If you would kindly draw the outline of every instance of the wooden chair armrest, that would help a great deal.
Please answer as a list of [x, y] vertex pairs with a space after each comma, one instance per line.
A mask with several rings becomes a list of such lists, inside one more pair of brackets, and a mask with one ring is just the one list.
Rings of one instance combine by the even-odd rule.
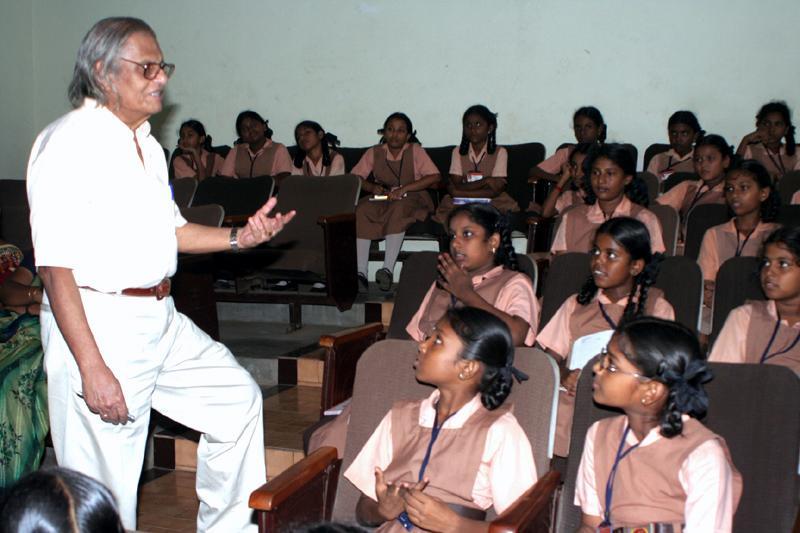
[[329, 224], [333, 224], [347, 222], [355, 220], [355, 212], [350, 212], [348, 213], [341, 213], [329, 215], [325, 215], [318, 218], [317, 223], [321, 225]]
[[540, 532], [549, 532], [552, 526], [556, 499], [560, 485], [560, 474], [555, 471], [551, 471], [537, 481], [537, 483], [516, 500], [512, 506], [507, 509], [491, 523], [489, 529], [489, 533], [514, 533], [523, 531]]
[[336, 448], [330, 447], [322, 447], [312, 453], [251, 493], [249, 500], [249, 507], [259, 511], [276, 511], [278, 507], [304, 488], [308, 482], [321, 475], [329, 468], [335, 465], [338, 461]]
[[378, 335], [383, 332], [384, 328], [382, 323], [376, 322], [365, 325], [339, 331], [334, 333], [322, 335], [319, 341], [320, 346], [326, 348], [336, 348], [348, 343], [359, 341], [368, 337]]

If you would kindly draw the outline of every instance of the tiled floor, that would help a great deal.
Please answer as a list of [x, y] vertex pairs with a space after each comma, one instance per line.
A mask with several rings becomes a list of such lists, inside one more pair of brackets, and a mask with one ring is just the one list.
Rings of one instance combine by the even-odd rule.
[[195, 472], [173, 471], [146, 483], [140, 488], [138, 522], [137, 527], [139, 531], [159, 533], [166, 532], [175, 532], [188, 533], [196, 531], [196, 519], [198, 508], [198, 503], [195, 492]]

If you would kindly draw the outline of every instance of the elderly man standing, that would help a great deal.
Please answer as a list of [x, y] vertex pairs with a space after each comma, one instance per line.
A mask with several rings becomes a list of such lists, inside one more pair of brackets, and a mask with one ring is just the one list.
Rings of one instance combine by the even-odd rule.
[[176, 270], [177, 251], [200, 253], [253, 247], [272, 238], [295, 214], [268, 216], [275, 203], [272, 198], [241, 229], [211, 228], [185, 222], [172, 200], [163, 150], [151, 133], [148, 118], [161, 110], [164, 88], [175, 66], [164, 62], [154, 31], [143, 21], [132, 18], [108, 18], [100, 21], [83, 37], [68, 94], [75, 109], [48, 126], [35, 141], [29, 161], [27, 183], [37, 267], [46, 287], [41, 318], [53, 443], [59, 463], [97, 478], [109, 486], [119, 502], [124, 527], [135, 530], [137, 489], [143, 458], [151, 407], [203, 434], [198, 447], [197, 492], [201, 503], [196, 525], [199, 531], [239, 532], [252, 528], [247, 495], [265, 481], [262, 404], [259, 388], [223, 345], [214, 341], [177, 310], [169, 296], [169, 278]]

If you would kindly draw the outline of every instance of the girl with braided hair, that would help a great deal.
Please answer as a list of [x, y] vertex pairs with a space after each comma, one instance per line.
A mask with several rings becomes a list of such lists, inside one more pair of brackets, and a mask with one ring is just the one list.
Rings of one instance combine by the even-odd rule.
[[606, 418], [595, 423], [588, 430], [577, 478], [574, 503], [582, 508], [583, 516], [580, 532], [587, 533], [607, 527], [609, 531], [619, 528], [643, 528], [648, 531], [731, 531], [733, 517], [742, 491], [742, 478], [732, 463], [725, 441], [695, 419], [704, 415], [708, 407], [708, 398], [702, 385], [712, 379], [696, 336], [681, 324], [656, 318], [644, 317], [621, 324], [593, 367], [595, 373], [593, 393], [594, 402], [623, 410], [625, 415]]
[[744, 159], [755, 159], [765, 166], [776, 183], [780, 180], [783, 175], [797, 167], [800, 161], [796, 153], [795, 128], [791, 120], [791, 111], [784, 101], [773, 101], [762, 106], [756, 117], [756, 130], [744, 136], [737, 150], [737, 154]]
[[668, 136], [670, 147], [667, 151], [654, 155], [648, 165], [646, 171], [658, 177], [660, 181], [666, 180], [671, 174], [678, 172], [694, 172], [694, 146], [706, 133], [701, 127], [697, 118], [693, 112], [682, 110], [672, 114], [668, 121]]
[[206, 133], [204, 125], [197, 120], [191, 119], [182, 123], [179, 129], [179, 137], [178, 144], [171, 161], [173, 178], [195, 177], [199, 182], [210, 176], [215, 176], [223, 161], [222, 157], [212, 151], [212, 137]]
[[647, 209], [648, 197], [646, 184], [636, 174], [636, 162], [630, 150], [622, 144], [604, 144], [591, 152], [588, 166], [590, 170], [588, 183], [584, 179], [584, 184], [587, 188], [583, 205], [579, 205], [565, 212], [560, 223], [551, 248], [551, 253], [572, 252], [588, 252], [592, 246], [592, 240], [596, 230], [606, 220], [624, 216], [636, 218], [645, 224], [649, 232], [653, 252], [665, 252], [660, 224], [655, 214]]
[[555, 454], [566, 458], [569, 448], [575, 389], [580, 372], [586, 361], [597, 353], [600, 347], [605, 345], [613, 332], [620, 324], [643, 315], [651, 315], [667, 319], [674, 319], [674, 310], [658, 288], [653, 288], [662, 256], [651, 252], [650, 236], [643, 222], [627, 217], [609, 219], [598, 228], [591, 252], [591, 274], [579, 292], [568, 298], [537, 336], [538, 344], [556, 359], [561, 369], [562, 379], [562, 390], [560, 394], [555, 447]]
[[530, 278], [519, 271], [506, 217], [491, 205], [474, 203], [456, 207], [449, 215], [448, 228], [450, 239], [450, 251], [440, 254], [438, 263], [439, 279], [433, 283], [422, 302], [418, 311], [405, 329], [414, 340], [421, 340], [431, 333], [434, 326], [449, 308], [465, 306], [481, 308], [503, 320], [510, 329], [515, 345], [533, 345], [539, 314], [538, 304]]
[[335, 151], [335, 147], [339, 145], [339, 139], [330, 132], [326, 132], [319, 123], [309, 120], [304, 120], [296, 126], [294, 132], [297, 148], [293, 161], [292, 175], [321, 176], [336, 176], [345, 174], [345, 164], [342, 155]]
[[462, 118], [463, 131], [460, 145], [453, 149], [449, 174], [448, 195], [443, 197], [433, 218], [441, 224], [446, 224], [449, 214], [453, 209], [457, 198], [462, 202], [482, 199], [489, 202], [502, 213], [519, 211], [518, 203], [505, 192], [507, 181], [507, 164], [508, 156], [505, 148], [497, 146], [496, 140], [497, 130], [497, 115], [482, 105], [473, 105], [465, 111]]
[[513, 367], [514, 344], [505, 322], [485, 310], [468, 307], [450, 308], [434, 327], [431, 334], [419, 343], [419, 353], [415, 366], [417, 380], [437, 387], [426, 399], [396, 402], [343, 475], [362, 492], [355, 514], [362, 525], [377, 527], [379, 532], [429, 531], [486, 531], [484, 511], [491, 507], [500, 514], [537, 481], [537, 474], [530, 443], [505, 400], [511, 392], [514, 378], [524, 381], [527, 377]]

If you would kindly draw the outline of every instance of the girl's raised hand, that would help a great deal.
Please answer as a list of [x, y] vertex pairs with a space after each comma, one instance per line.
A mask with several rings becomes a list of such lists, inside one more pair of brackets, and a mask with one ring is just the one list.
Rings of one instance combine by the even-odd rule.
[[747, 144], [756, 144], [764, 141], [764, 136], [762, 132], [761, 128], [757, 128], [756, 130], [748, 134], [743, 138], [743, 142]]
[[385, 482], [382, 469], [375, 467], [375, 476], [376, 482], [375, 487], [376, 495], [378, 502], [378, 512], [386, 521], [395, 519], [404, 509], [404, 495], [406, 489], [401, 486]]
[[445, 252], [439, 255], [437, 268], [440, 274], [439, 285], [458, 299], [463, 301], [468, 294], [475, 292], [469, 275], [460, 267], [455, 262], [449, 254]]
[[423, 488], [413, 487], [408, 489], [404, 497], [405, 509], [411, 522], [422, 529], [439, 532], [458, 531], [459, 527], [460, 517], [443, 502], [439, 499], [428, 495], [423, 492]]

